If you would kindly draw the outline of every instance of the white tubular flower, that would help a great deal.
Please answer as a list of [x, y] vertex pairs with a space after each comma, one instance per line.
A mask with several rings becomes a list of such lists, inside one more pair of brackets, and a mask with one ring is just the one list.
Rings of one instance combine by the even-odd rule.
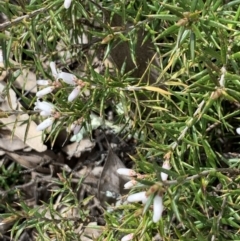
[[240, 135], [240, 127], [236, 129], [237, 134]]
[[68, 9], [70, 7], [71, 3], [72, 0], [65, 0], [64, 3], [65, 10], [66, 9]]
[[133, 239], [134, 234], [132, 233], [127, 235], [126, 235], [120, 240], [123, 241], [129, 241]]
[[44, 130], [52, 125], [55, 119], [52, 117], [47, 119], [46, 119], [41, 123], [37, 126], [36, 130], [39, 131], [40, 131]]
[[68, 97], [68, 102], [71, 102], [79, 95], [81, 88], [82, 87], [79, 86], [75, 87]]
[[[163, 168], [167, 170], [170, 170], [171, 168], [169, 161], [167, 160], [166, 162], [165, 160], [163, 164], [162, 167]], [[166, 181], [168, 177], [168, 174], [167, 173], [161, 172], [161, 177], [162, 181]]]
[[52, 74], [55, 78], [57, 78], [58, 72], [57, 71], [55, 62], [50, 62], [50, 66]]
[[153, 222], [155, 223], [159, 221], [161, 219], [164, 206], [163, 205], [163, 201], [162, 196], [161, 196], [157, 194], [154, 198], [153, 203]]
[[117, 168], [117, 173], [121, 175], [129, 176], [132, 177], [137, 175], [137, 174], [134, 170], [126, 168], [119, 168], [118, 170]]
[[58, 80], [61, 79], [66, 83], [72, 85], [76, 85], [76, 81], [77, 79], [75, 75], [65, 72], [59, 72], [57, 71], [55, 62], [50, 62], [50, 66], [52, 74], [54, 77], [54, 78]]
[[140, 201], [145, 202], [146, 198], [147, 200], [146, 192], [144, 191], [141, 192], [129, 195], [127, 199], [128, 202], [138, 202]]
[[124, 189], [130, 189], [138, 183], [134, 180], [132, 180], [124, 184]]
[[146, 205], [145, 204], [147, 203], [148, 199], [148, 198], [145, 194], [145, 197], [141, 200], [142, 204]]
[[43, 86], [48, 86], [50, 83], [50, 81], [48, 80], [37, 80], [37, 84]]
[[52, 113], [55, 109], [55, 106], [52, 104], [48, 102], [44, 101], [39, 101], [39, 98], [36, 103], [35, 101], [35, 105], [34, 110], [38, 110], [43, 111], [47, 113], [50, 113], [51, 115], [51, 111]]
[[50, 86], [48, 87], [47, 87], [37, 92], [36, 95], [38, 97], [43, 97], [43, 96], [48, 94], [52, 92], [55, 88], [54, 86]]
[[51, 112], [42, 111], [41, 110], [40, 115], [46, 117], [51, 115]]
[[76, 84], [76, 80], [77, 80], [76, 76], [72, 74], [64, 72], [61, 72], [57, 74], [57, 78], [58, 80], [61, 79], [66, 83], [70, 85], [74, 85]]

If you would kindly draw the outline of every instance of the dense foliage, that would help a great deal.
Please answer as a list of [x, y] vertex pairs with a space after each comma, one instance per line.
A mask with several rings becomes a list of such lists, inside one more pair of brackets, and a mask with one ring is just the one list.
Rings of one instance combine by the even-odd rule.
[[[60, 86], [42, 99], [54, 104], [58, 114], [49, 132], [44, 134], [45, 141], [50, 140], [52, 147], [60, 132], [70, 127], [72, 123], [80, 119], [86, 131], [85, 135], [90, 135], [94, 128], [92, 114], [107, 119], [106, 111], [109, 107], [114, 113], [114, 127], [119, 127], [117, 133], [124, 139], [131, 134], [137, 141], [137, 154], [132, 157], [135, 164], [134, 169], [146, 176], [143, 182], [148, 187], [157, 182], [161, 183], [160, 172], [164, 170], [160, 167], [163, 160], [170, 162], [169, 180], [164, 183], [164, 210], [161, 221], [152, 223], [151, 204], [144, 208], [139, 204], [124, 204], [105, 214], [105, 226], [99, 240], [120, 240], [123, 235], [133, 232], [135, 240], [166, 240], [212, 240], [239, 240], [240, 217], [238, 213], [240, 208], [239, 191], [239, 138], [236, 132], [238, 127], [240, 92], [239, 59], [240, 34], [239, 27], [240, 1], [209, 0], [133, 1], [83, 1], [73, 0], [69, 8], [65, 10], [63, 0], [33, 0], [28, 2], [19, 0], [17, 4], [6, 1], [0, 1], [0, 10], [8, 19], [0, 25], [0, 32], [4, 62], [4, 69], [9, 73], [7, 89], [13, 87], [20, 98], [23, 106], [23, 112], [33, 110], [37, 98], [35, 95], [14, 87], [14, 81], [24, 69], [30, 70], [36, 74], [38, 79], [50, 79], [55, 82], [48, 63], [55, 60], [57, 68], [73, 74], [84, 83], [80, 97], [72, 101], [67, 100], [73, 88], [60, 79]], [[48, 220], [38, 222], [37, 211], [27, 208], [24, 204], [18, 214], [19, 218], [24, 212], [24, 225], [16, 223], [12, 232], [13, 237], [20, 234], [22, 228], [31, 228], [35, 227], [41, 238], [46, 230], [55, 234], [55, 240], [64, 240], [56, 235], [58, 229]], [[78, 240], [66, 219], [66, 240]], [[72, 192], [67, 194], [75, 207], [80, 205]], [[33, 111], [30, 120], [42, 121], [38, 114]], [[68, 181], [64, 178], [62, 190], [69, 190]], [[8, 207], [4, 217], [11, 213], [12, 208]], [[88, 214], [83, 212], [84, 219]], [[76, 136], [75, 140], [82, 137]]]

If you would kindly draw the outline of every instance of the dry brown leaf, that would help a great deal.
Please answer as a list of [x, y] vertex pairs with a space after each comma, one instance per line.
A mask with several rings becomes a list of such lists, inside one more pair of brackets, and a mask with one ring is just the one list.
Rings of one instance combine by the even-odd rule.
[[[17, 100], [15, 92], [11, 89], [8, 90], [9, 100], [10, 98], [11, 102], [9, 105], [8, 98], [8, 97], [5, 97], [5, 101], [2, 101], [0, 105], [0, 109], [3, 111], [12, 111], [12, 108], [14, 111], [17, 107]], [[5, 92], [6, 84], [2, 82], [0, 84], [0, 94], [4, 92]]]
[[21, 150], [27, 147], [27, 146], [23, 141], [18, 138], [14, 136], [13, 139], [11, 135], [2, 135], [0, 139], [0, 148], [1, 148], [5, 150], [12, 151]]
[[70, 157], [74, 156], [75, 157], [80, 157], [83, 152], [92, 150], [94, 148], [95, 144], [94, 142], [90, 142], [92, 141], [88, 138], [85, 138], [81, 140], [80, 143], [76, 142], [68, 145], [63, 148], [63, 151]]
[[106, 193], [109, 192], [113, 193], [113, 195], [121, 195], [127, 193], [124, 189], [124, 185], [127, 181], [131, 180], [129, 178], [118, 174], [117, 169], [126, 167], [124, 165], [117, 155], [113, 152], [111, 148], [110, 148], [101, 176], [99, 180], [98, 187], [98, 197], [102, 205], [105, 206], [106, 202], [110, 204], [116, 202], [116, 198], [114, 197], [110, 197], [106, 196]]
[[103, 172], [103, 167], [101, 166], [97, 166], [93, 168], [91, 172], [91, 174], [95, 176], [96, 177], [100, 178], [101, 176], [102, 170]]
[[22, 70], [22, 74], [20, 74], [14, 82], [14, 85], [18, 88], [26, 90], [24, 91], [29, 91], [35, 93], [37, 92], [36, 79], [36, 74], [28, 70], [24, 69]]
[[[83, 235], [80, 236], [82, 241], [93, 241], [95, 240], [101, 235], [102, 231], [100, 226], [98, 226], [96, 222], [92, 222], [88, 224], [85, 229]], [[88, 238], [88, 237], [92, 237], [93, 238]]]
[[[30, 125], [27, 127], [27, 123], [22, 124], [30, 119], [28, 114], [23, 114], [21, 115], [11, 115], [6, 118], [1, 118], [0, 120], [9, 130], [14, 131], [14, 135], [16, 136], [23, 141], [25, 137], [25, 133], [28, 127], [28, 131], [27, 138], [25, 143], [32, 148], [37, 151], [40, 152], [47, 150], [47, 146], [42, 143], [42, 138], [41, 133], [37, 132], [36, 128], [37, 126], [35, 122], [31, 121]], [[15, 125], [16, 120], [17, 118], [17, 122]]]
[[[42, 139], [41, 133], [39, 133], [36, 129], [37, 126], [35, 122], [31, 121], [29, 125], [27, 124], [29, 119], [29, 115], [27, 114], [18, 115], [16, 114], [12, 114], [5, 118], [0, 118], [0, 122], [2, 122], [10, 131], [14, 131], [14, 135], [18, 137], [20, 140], [24, 141], [25, 137], [25, 134], [28, 127], [28, 132], [26, 141], [25, 143], [30, 147], [39, 152], [43, 152], [47, 149], [46, 145], [43, 144]], [[9, 96], [9, 98], [5, 97], [5, 101], [0, 103], [0, 109], [3, 111], [8, 111], [12, 112], [15, 110], [20, 110], [21, 106], [19, 102], [18, 104], [15, 92], [11, 89], [8, 90]], [[2, 82], [0, 84], [0, 93], [3, 91], [6, 86], [6, 84]], [[10, 99], [11, 103], [11, 105], [9, 104], [8, 99]], [[23, 122], [27, 122], [25, 123], [23, 125]]]
[[17, 152], [7, 152], [6, 150], [6, 154], [14, 161], [18, 163], [22, 166], [28, 169], [33, 169], [37, 168], [36, 170], [39, 172], [46, 174], [49, 174], [51, 169], [39, 166], [49, 161], [54, 160], [54, 161], [58, 160], [58, 156], [57, 156], [51, 151], [46, 151], [42, 153], [32, 152], [28, 154], [28, 153], [21, 152], [15, 153]]

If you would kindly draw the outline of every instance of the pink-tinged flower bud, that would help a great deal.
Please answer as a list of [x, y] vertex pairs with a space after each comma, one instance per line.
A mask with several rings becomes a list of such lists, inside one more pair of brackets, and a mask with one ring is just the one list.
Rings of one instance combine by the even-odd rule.
[[64, 8], [67, 9], [69, 8], [71, 4], [71, 0], [65, 0], [64, 3]]
[[142, 192], [141, 192], [129, 195], [127, 199], [128, 202], [134, 202], [145, 201], [147, 197], [146, 196], [146, 192], [144, 191]]
[[137, 174], [134, 170], [126, 168], [119, 168], [118, 170], [117, 168], [117, 173], [121, 175], [129, 176], [132, 177], [137, 175]]
[[132, 180], [124, 184], [124, 189], [130, 189], [138, 183], [134, 180]]
[[37, 92], [36, 95], [38, 97], [43, 97], [43, 96], [48, 94], [52, 92], [55, 88], [54, 86], [50, 86], [48, 87], [47, 87]]
[[58, 72], [57, 71], [55, 62], [50, 62], [50, 66], [52, 74], [55, 78], [57, 78]]
[[82, 87], [79, 86], [75, 87], [68, 97], [68, 102], [71, 102], [79, 95], [81, 88]]
[[75, 136], [81, 129], [82, 125], [81, 124], [83, 119], [81, 118], [78, 120], [73, 122], [70, 127], [70, 130], [74, 132], [73, 133]]
[[58, 80], [61, 79], [66, 83], [71, 85], [75, 85], [76, 84], [76, 80], [77, 80], [76, 76], [72, 74], [64, 72], [61, 72], [57, 74], [57, 78]]
[[163, 201], [162, 196], [157, 195], [154, 197], [153, 204], [153, 221], [154, 223], [158, 222], [161, 219], [164, 206], [163, 205]]
[[133, 239], [134, 234], [132, 233], [127, 235], [126, 235], [120, 240], [123, 241], [129, 241]]
[[53, 117], [51, 118], [45, 119], [43, 122], [38, 125], [36, 129], [37, 131], [41, 131], [44, 130], [52, 125], [55, 119]]
[[74, 135], [78, 134], [81, 129], [82, 126], [80, 125], [76, 125], [74, 129], [73, 128], [73, 133]]
[[51, 82], [48, 80], [37, 80], [37, 84], [43, 86], [48, 86]]
[[[164, 162], [162, 166], [162, 168], [167, 169], [165, 170], [170, 170], [171, 168], [170, 164], [168, 160], [164, 161]], [[168, 174], [163, 172], [161, 172], [161, 177], [162, 181], [166, 181], [168, 177]]]

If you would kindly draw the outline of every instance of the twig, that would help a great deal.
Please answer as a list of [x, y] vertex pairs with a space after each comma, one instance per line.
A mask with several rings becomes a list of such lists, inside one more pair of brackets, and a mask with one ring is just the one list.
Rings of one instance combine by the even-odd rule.
[[13, 25], [21, 23], [22, 21], [36, 16], [41, 13], [45, 13], [43, 12], [47, 11], [47, 8], [41, 8], [37, 10], [30, 13], [17, 18], [11, 21], [7, 21], [1, 24], [0, 25], [0, 31], [5, 30], [13, 26]]
[[227, 168], [219, 168], [215, 169], [212, 169], [203, 171], [199, 173], [188, 177], [183, 180], [178, 180], [164, 181], [165, 186], [166, 185], [170, 185], [177, 184], [182, 183], [180, 184], [184, 183], [194, 180], [203, 176], [205, 176], [211, 173], [221, 172], [222, 173], [229, 173], [238, 174], [238, 175], [240, 174], [240, 170], [239, 169]]
[[9, 193], [15, 190], [24, 189], [28, 188], [29, 187], [35, 183], [36, 181], [35, 179], [31, 179], [29, 182], [22, 185], [17, 185], [13, 187], [6, 191], [0, 191], [0, 195], [2, 195], [1, 197], [3, 198], [4, 197]]
[[[221, 210], [218, 215], [217, 221], [217, 225], [216, 226], [218, 230], [220, 226], [220, 221], [222, 218], [225, 206], [226, 206], [227, 197], [226, 195], [223, 199], [222, 205], [221, 206]], [[216, 239], [216, 235], [213, 235], [211, 241], [215, 241]]]
[[2, 111], [0, 109], [0, 113], [3, 114], [7, 115], [18, 114], [36, 114], [41, 112], [37, 110], [35, 111], [30, 110], [29, 112], [28, 110], [24, 111], [16, 110]]
[[188, 121], [187, 125], [182, 131], [180, 135], [177, 140], [178, 141], [173, 142], [171, 145], [172, 150], [174, 150], [177, 146], [179, 142], [180, 141], [184, 138], [186, 134], [190, 127], [192, 127], [192, 126], [195, 122], [195, 118], [197, 118], [197, 117], [201, 111], [205, 103], [205, 100], [203, 100], [199, 105], [197, 110], [195, 112], [192, 118]]

